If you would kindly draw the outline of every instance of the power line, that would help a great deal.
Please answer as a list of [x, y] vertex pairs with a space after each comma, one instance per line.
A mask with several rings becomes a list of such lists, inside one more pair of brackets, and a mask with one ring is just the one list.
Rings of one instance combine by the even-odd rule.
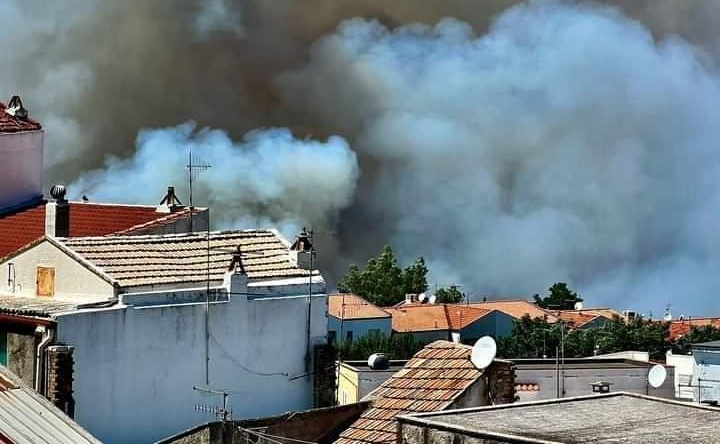
[[281, 440], [305, 444], [317, 444], [316, 442], [301, 440], [301, 439], [285, 437], [261, 432], [255, 430], [244, 428], [240, 426], [236, 426], [240, 431], [248, 433], [268, 440], [276, 444], [286, 444]]
[[279, 376], [289, 377], [289, 373], [277, 372], [259, 372], [251, 369], [247, 367], [235, 358], [227, 351], [226, 351], [212, 333], [210, 331], [209, 336], [221, 352], [230, 360], [236, 365], [247, 372], [253, 374], [266, 377]]

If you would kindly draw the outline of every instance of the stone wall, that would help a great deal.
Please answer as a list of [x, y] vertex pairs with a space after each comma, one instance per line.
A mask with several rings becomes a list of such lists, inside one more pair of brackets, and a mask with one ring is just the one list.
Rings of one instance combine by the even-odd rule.
[[30, 335], [11, 333], [7, 333], [8, 369], [16, 375], [26, 384], [30, 387], [35, 387], [34, 375], [36, 340], [34, 336]]
[[473, 437], [460, 433], [435, 429], [413, 424], [401, 423], [400, 427], [398, 444], [505, 444], [512, 443], [512, 441], [501, 441], [493, 439]]
[[495, 360], [489, 368], [489, 384], [491, 388], [491, 393], [493, 404], [502, 404], [513, 403], [518, 399], [516, 393], [515, 385], [516, 373], [516, 366], [510, 361]]
[[69, 417], [74, 417], [75, 401], [73, 397], [73, 375], [74, 371], [73, 350], [72, 346], [55, 345], [47, 348], [47, 374], [46, 397]]

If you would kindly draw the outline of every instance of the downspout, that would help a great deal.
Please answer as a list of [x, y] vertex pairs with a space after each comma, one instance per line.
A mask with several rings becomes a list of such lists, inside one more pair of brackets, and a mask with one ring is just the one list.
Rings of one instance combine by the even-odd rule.
[[35, 363], [35, 390], [42, 395], [45, 396], [43, 384], [45, 371], [44, 359], [45, 355], [45, 351], [48, 346], [54, 339], [54, 327], [37, 326], [35, 331], [36, 335], [41, 335], [42, 338], [36, 350]]

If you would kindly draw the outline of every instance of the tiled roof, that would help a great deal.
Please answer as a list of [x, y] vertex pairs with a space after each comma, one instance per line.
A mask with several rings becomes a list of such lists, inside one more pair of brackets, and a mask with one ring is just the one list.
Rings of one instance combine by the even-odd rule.
[[49, 318], [56, 314], [71, 311], [77, 308], [77, 304], [70, 303], [48, 298], [40, 298], [22, 297], [7, 295], [0, 295], [0, 314]]
[[273, 230], [248, 230], [238, 231], [211, 232], [209, 243], [206, 233], [193, 233], [161, 235], [84, 237], [64, 239], [65, 246], [123, 287], [154, 285], [205, 284], [209, 275], [212, 285], [219, 284], [232, 261], [233, 255], [239, 245], [244, 256], [242, 263], [250, 281], [293, 278], [309, 276], [309, 271], [299, 268], [290, 260], [287, 243]]
[[565, 310], [567, 311], [553, 311], [552, 314], [565, 323], [569, 324], [569, 327], [573, 327], [578, 328], [598, 318], [599, 316], [577, 311]]
[[710, 326], [720, 328], [720, 317], [704, 317], [702, 318], [691, 318], [671, 321], [669, 328], [669, 339], [674, 340], [687, 334], [691, 331], [692, 328], [706, 326]]
[[328, 298], [328, 314], [340, 319], [358, 319], [381, 318], [389, 318], [390, 314], [362, 298], [353, 294], [331, 294]]
[[[70, 224], [69, 233], [70, 237], [87, 236], [102, 236], [120, 232], [124, 234], [141, 234], [158, 227], [189, 216], [189, 210], [185, 209], [172, 213], [157, 213], [154, 206], [140, 206], [70, 202]], [[4, 257], [37, 239], [42, 237], [45, 233], [45, 202], [41, 201], [36, 205], [17, 210], [0, 215], [0, 258]]]
[[374, 398], [373, 407], [362, 414], [360, 418], [341, 434], [335, 444], [390, 443], [396, 442], [396, 423], [394, 419], [398, 414], [439, 411], [450, 407], [455, 400], [483, 374], [473, 366], [469, 359], [471, 347], [444, 341], [437, 341], [428, 345], [420, 351], [401, 369], [380, 385], [372, 394]]
[[35, 443], [79, 444], [86, 443], [101, 443], [92, 436], [50, 402], [25, 384], [6, 368], [0, 365], [0, 443], [26, 444]]
[[514, 318], [519, 319], [528, 314], [529, 314], [531, 318], [542, 318], [547, 315], [548, 322], [556, 322], [557, 318], [549, 312], [526, 300], [516, 299], [518, 300], [498, 300], [482, 302], [476, 302], [468, 304], [471, 306], [490, 310], [494, 309], [505, 313]]
[[6, 108], [5, 104], [0, 102], [0, 133], [10, 133], [26, 131], [35, 131], [41, 129], [41, 125], [37, 122], [31, 119], [21, 119], [5, 112]]
[[488, 314], [491, 310], [471, 306], [464, 304], [409, 304], [397, 307], [383, 309], [392, 315], [392, 327], [395, 332], [413, 332], [443, 330], [459, 330]]

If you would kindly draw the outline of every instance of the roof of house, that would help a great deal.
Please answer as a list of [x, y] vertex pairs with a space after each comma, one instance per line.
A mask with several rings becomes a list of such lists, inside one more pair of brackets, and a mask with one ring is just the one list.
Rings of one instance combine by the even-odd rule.
[[[211, 232], [209, 241], [206, 233], [192, 233], [161, 235], [84, 237], [63, 239], [58, 245], [79, 260], [88, 262], [99, 274], [122, 287], [161, 285], [190, 285], [205, 284], [209, 278], [213, 286], [221, 283], [239, 246], [243, 257], [242, 263], [250, 282], [311, 276], [309, 271], [299, 268], [291, 261], [288, 250], [289, 244], [274, 230], [253, 230]], [[315, 269], [313, 275], [320, 275]]]
[[514, 318], [519, 319], [529, 314], [531, 318], [542, 318], [547, 316], [548, 322], [556, 322], [558, 317], [529, 301], [521, 299], [514, 299], [512, 300], [496, 300], [481, 302], [475, 302], [468, 304], [471, 306], [490, 310], [494, 309], [505, 313]]
[[413, 356], [402, 369], [394, 374], [377, 388], [372, 394], [374, 398], [373, 407], [365, 412], [346, 430], [334, 444], [391, 443], [396, 442], [396, 429], [395, 416], [412, 412], [429, 412], [442, 410], [448, 407], [483, 374], [472, 365], [469, 359], [472, 347], [445, 341], [437, 341], [428, 345]]
[[601, 316], [590, 314], [583, 312], [572, 310], [564, 310], [560, 311], [553, 311], [552, 314], [560, 320], [572, 327], [578, 328], [595, 320], [602, 317]]
[[720, 349], [720, 340], [715, 340], [717, 341], [713, 341], [698, 343], [693, 344], [690, 346], [694, 349], [706, 348], [713, 349]]
[[55, 443], [59, 444], [101, 443], [96, 439], [46, 399], [30, 388], [6, 368], [0, 365], [0, 442], [15, 444]]
[[674, 320], [670, 322], [669, 331], [669, 339], [672, 340], [676, 339], [689, 333], [692, 328], [699, 327], [710, 326], [720, 328], [720, 317], [699, 317], [697, 318], [690, 318], [678, 320]]
[[362, 298], [354, 294], [331, 294], [328, 298], [328, 314], [337, 318], [346, 320], [351, 319], [389, 318], [391, 315], [387, 312]]
[[0, 102], [0, 133], [12, 133], [26, 131], [36, 131], [42, 129], [41, 125], [37, 122], [29, 118], [23, 119], [14, 116], [5, 112], [7, 107], [4, 103]]
[[451, 330], [456, 331], [466, 327], [481, 318], [493, 311], [463, 304], [406, 304], [406, 305], [383, 309], [392, 315], [392, 329], [397, 332], [415, 332], [445, 330]]
[[60, 313], [76, 310], [79, 304], [47, 298], [22, 297], [11, 295], [0, 295], [0, 314], [48, 318]]
[[[172, 213], [161, 213], [153, 206], [102, 204], [78, 202], [70, 202], [69, 216], [70, 220], [69, 233], [70, 237], [88, 236], [103, 236], [117, 233], [122, 234], [143, 234], [152, 229], [172, 223], [179, 219], [189, 217], [189, 209], [185, 208]], [[0, 214], [0, 258], [7, 256], [24, 246], [42, 237], [45, 233], [46, 201], [39, 201], [35, 205]], [[195, 209], [196, 212], [204, 210]]]
[[717, 424], [720, 419], [720, 409], [630, 393], [617, 392], [608, 394], [510, 404], [400, 417], [400, 422], [414, 424], [430, 428], [440, 428], [444, 430], [475, 438], [506, 442], [529, 443], [592, 443], [596, 444], [621, 442], [630, 444], [637, 443], [660, 442], [670, 444], [679, 443], [717, 443]]

